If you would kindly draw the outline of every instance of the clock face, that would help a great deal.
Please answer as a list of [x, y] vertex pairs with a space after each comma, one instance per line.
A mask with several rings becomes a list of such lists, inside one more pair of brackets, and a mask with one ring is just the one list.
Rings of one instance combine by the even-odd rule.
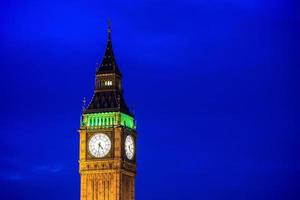
[[107, 155], [109, 152], [111, 148], [111, 142], [109, 137], [105, 134], [101, 133], [97, 133], [91, 137], [88, 145], [89, 151], [92, 155], [93, 156], [97, 158], [101, 158]]
[[135, 151], [135, 147], [133, 137], [129, 135], [128, 135], [125, 140], [125, 152], [128, 159], [131, 160], [133, 159]]

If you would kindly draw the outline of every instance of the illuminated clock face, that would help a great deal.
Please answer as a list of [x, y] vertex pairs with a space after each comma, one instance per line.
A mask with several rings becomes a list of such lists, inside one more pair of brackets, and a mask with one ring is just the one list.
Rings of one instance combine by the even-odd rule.
[[97, 133], [91, 137], [88, 145], [89, 151], [93, 156], [97, 158], [101, 158], [107, 155], [109, 152], [111, 148], [111, 142], [109, 137], [105, 134], [101, 133]]
[[131, 160], [133, 159], [135, 151], [135, 147], [133, 137], [129, 135], [128, 135], [125, 140], [125, 152], [128, 159]]

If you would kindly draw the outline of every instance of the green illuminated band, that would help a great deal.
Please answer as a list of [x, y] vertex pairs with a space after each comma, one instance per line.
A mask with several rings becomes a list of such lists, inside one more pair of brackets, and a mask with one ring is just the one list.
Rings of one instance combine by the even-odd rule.
[[134, 118], [126, 114], [119, 112], [106, 112], [104, 113], [97, 113], [85, 114], [84, 113], [83, 118], [81, 121], [81, 126], [92, 127], [109, 127], [116, 126], [120, 125], [128, 127], [132, 129], [133, 129], [137, 128], [135, 127]]

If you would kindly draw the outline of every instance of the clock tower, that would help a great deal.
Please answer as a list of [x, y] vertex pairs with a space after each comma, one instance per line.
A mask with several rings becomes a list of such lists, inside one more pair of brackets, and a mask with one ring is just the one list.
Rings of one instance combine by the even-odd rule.
[[112, 47], [111, 34], [111, 28], [109, 25], [108, 30], [108, 37], [106, 49], [102, 62], [98, 67], [96, 74], [94, 93], [92, 98], [88, 105], [84, 108], [80, 122], [80, 127], [79, 131], [80, 137], [80, 144], [79, 167], [81, 188], [80, 197], [81, 200], [135, 200], [135, 194], [136, 157], [136, 129], [134, 116], [128, 107], [123, 97], [122, 80], [122, 75], [116, 62]]

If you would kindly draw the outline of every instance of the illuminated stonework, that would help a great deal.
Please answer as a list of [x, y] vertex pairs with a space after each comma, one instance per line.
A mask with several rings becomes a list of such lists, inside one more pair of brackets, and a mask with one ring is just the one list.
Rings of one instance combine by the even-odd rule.
[[89, 128], [101, 127], [105, 127], [122, 126], [120, 125], [133, 129], [137, 128], [135, 127], [134, 118], [128, 115], [121, 112], [105, 112], [103, 113], [97, 113], [85, 114], [83, 115], [83, 119], [81, 122], [81, 126], [85, 126]]

